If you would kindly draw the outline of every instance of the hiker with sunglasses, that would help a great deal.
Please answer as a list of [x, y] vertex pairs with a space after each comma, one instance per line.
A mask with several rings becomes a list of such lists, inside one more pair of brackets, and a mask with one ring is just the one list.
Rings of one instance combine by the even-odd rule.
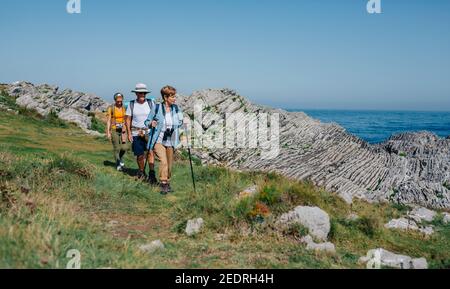
[[161, 93], [163, 100], [162, 104], [157, 104], [145, 122], [145, 125], [150, 127], [154, 132], [154, 136], [149, 145], [149, 149], [153, 150], [160, 162], [159, 171], [159, 177], [161, 192], [164, 195], [173, 191], [170, 185], [170, 182], [172, 174], [172, 168], [174, 157], [174, 151], [180, 142], [180, 129], [183, 124], [183, 114], [181, 110], [176, 104], [176, 96], [177, 90], [171, 86], [166, 86], [162, 88]]
[[147, 160], [150, 169], [148, 177], [149, 183], [153, 185], [157, 183], [154, 167], [154, 155], [151, 150], [147, 150], [147, 146], [149, 135], [149, 129], [144, 123], [151, 111], [155, 109], [155, 104], [154, 100], [145, 98], [150, 92], [145, 84], [137, 84], [135, 89], [133, 91], [136, 95], [136, 100], [131, 101], [128, 106], [126, 113], [127, 119], [126, 124], [129, 140], [132, 144], [132, 149], [137, 161], [139, 169], [137, 177], [140, 179], [146, 179], [145, 165]]
[[116, 167], [118, 171], [123, 171], [125, 165], [123, 159], [123, 157], [129, 149], [129, 145], [127, 142], [127, 138], [125, 124], [125, 115], [126, 109], [123, 103], [124, 98], [121, 93], [116, 93], [114, 96], [115, 105], [110, 106], [107, 111], [107, 123], [106, 134], [108, 139], [112, 142], [113, 148], [114, 158], [116, 163]]

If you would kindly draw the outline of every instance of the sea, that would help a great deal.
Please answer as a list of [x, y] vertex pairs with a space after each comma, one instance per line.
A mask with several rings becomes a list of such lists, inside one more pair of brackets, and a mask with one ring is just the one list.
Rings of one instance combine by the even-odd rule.
[[288, 111], [303, 111], [308, 115], [323, 122], [328, 123], [334, 122], [342, 126], [349, 132], [359, 137], [372, 144], [380, 143], [389, 139], [391, 135], [403, 132], [431, 131], [441, 137], [446, 137], [450, 136], [450, 112], [411, 111], [384, 111], [362, 110], [332, 110], [310, 109], [288, 109]]

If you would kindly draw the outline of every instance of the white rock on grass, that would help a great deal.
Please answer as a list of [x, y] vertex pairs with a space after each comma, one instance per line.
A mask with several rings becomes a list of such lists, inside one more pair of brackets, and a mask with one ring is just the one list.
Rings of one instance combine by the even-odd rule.
[[360, 218], [357, 214], [353, 213], [352, 213], [348, 215], [346, 219], [349, 221], [355, 221], [359, 219]]
[[214, 240], [217, 241], [223, 241], [228, 239], [230, 237], [226, 234], [218, 234], [220, 233], [216, 234]]
[[420, 258], [414, 259], [408, 256], [393, 253], [381, 248], [377, 249], [369, 250], [366, 256], [360, 258], [359, 261], [361, 263], [366, 263], [370, 261], [374, 261], [373, 263], [377, 263], [381, 266], [400, 269], [428, 269], [428, 264], [425, 258]]
[[349, 205], [351, 205], [353, 202], [353, 196], [350, 194], [346, 192], [342, 192], [337, 195], [342, 199]]
[[398, 219], [394, 219], [385, 224], [385, 228], [392, 229], [411, 230], [418, 230], [419, 228], [416, 223], [415, 221], [404, 218], [400, 218]]
[[408, 215], [408, 217], [412, 219], [418, 223], [425, 221], [429, 222], [433, 221], [433, 220], [437, 214], [437, 213], [433, 211], [423, 207], [415, 207]]
[[58, 114], [59, 118], [68, 122], [74, 123], [76, 124], [83, 129], [86, 130], [90, 128], [92, 124], [91, 119], [87, 114], [88, 113], [82, 113], [79, 111], [75, 109], [71, 108], [63, 108]]
[[119, 223], [119, 222], [115, 220], [113, 220], [109, 221], [106, 225], [108, 227], [114, 227], [120, 224]]
[[188, 221], [187, 224], [185, 231], [188, 236], [192, 236], [200, 232], [201, 229], [204, 223], [204, 220], [201, 218], [196, 218], [198, 219], [193, 219]]
[[423, 227], [419, 227], [415, 221], [404, 218], [400, 218], [398, 219], [394, 219], [389, 222], [385, 224], [385, 228], [391, 229], [408, 230], [419, 231], [426, 235], [430, 235], [434, 233], [433, 227], [431, 226]]
[[283, 225], [288, 225], [298, 223], [305, 227], [309, 230], [309, 234], [315, 238], [322, 241], [326, 241], [330, 230], [330, 222], [329, 215], [318, 207], [306, 207], [300, 206], [289, 212], [282, 215], [279, 219], [277, 223]]
[[91, 136], [97, 137], [101, 137], [105, 135], [99, 132], [87, 129], [82, 129], [85, 133]]
[[428, 269], [428, 264], [426, 259], [422, 257], [423, 258], [420, 258], [412, 259], [412, 268], [410, 269]]
[[444, 224], [448, 224], [450, 221], [450, 214], [448, 213], [444, 213], [443, 216], [443, 220]]
[[165, 247], [161, 240], [156, 240], [150, 243], [151, 244], [142, 245], [138, 248], [143, 252], [148, 253], [152, 253], [158, 250], [164, 250], [165, 248]]
[[426, 226], [428, 227], [419, 228], [419, 231], [428, 236], [433, 234], [434, 232], [433, 226]]
[[301, 242], [307, 244], [306, 249], [309, 250], [325, 252], [334, 254], [336, 252], [334, 244], [330, 242], [322, 243], [315, 243], [313, 239], [310, 235], [306, 235], [308, 236], [302, 238], [301, 241]]

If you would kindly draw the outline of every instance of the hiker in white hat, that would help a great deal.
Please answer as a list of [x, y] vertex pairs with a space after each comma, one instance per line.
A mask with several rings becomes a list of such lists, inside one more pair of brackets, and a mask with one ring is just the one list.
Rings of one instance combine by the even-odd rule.
[[136, 100], [131, 101], [126, 112], [127, 120], [126, 125], [128, 133], [129, 141], [132, 142], [132, 149], [137, 159], [139, 170], [137, 177], [143, 180], [146, 176], [146, 164], [148, 161], [150, 170], [148, 176], [148, 180], [152, 185], [156, 185], [157, 183], [154, 166], [154, 156], [153, 151], [147, 149], [147, 145], [149, 132], [149, 128], [144, 123], [148, 116], [155, 106], [155, 101], [152, 99], [147, 99], [146, 96], [151, 92], [144, 83], [138, 83], [132, 92], [136, 94]]

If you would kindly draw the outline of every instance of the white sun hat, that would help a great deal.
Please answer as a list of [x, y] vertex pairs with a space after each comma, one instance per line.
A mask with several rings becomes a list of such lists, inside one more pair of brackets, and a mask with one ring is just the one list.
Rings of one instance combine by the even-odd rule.
[[151, 91], [147, 89], [147, 85], [142, 83], [138, 83], [137, 85], [136, 83], [136, 88], [133, 90], [131, 91], [134, 93], [150, 93]]

